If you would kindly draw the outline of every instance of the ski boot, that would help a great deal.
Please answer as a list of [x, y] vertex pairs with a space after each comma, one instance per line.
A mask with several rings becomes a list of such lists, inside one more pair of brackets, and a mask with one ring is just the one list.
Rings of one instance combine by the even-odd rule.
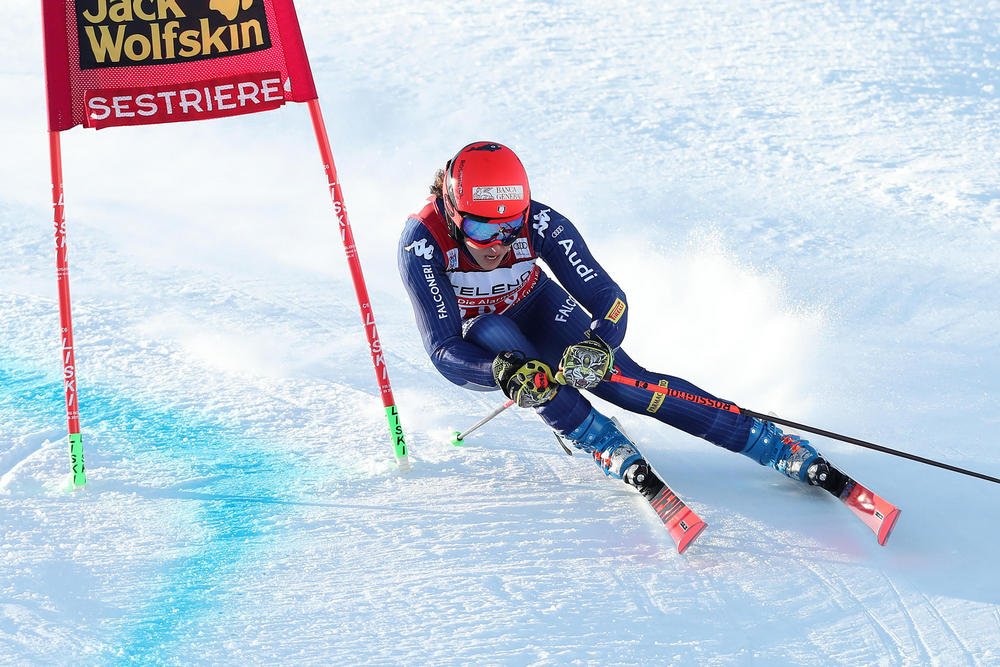
[[592, 453], [597, 464], [607, 475], [617, 478], [638, 489], [643, 496], [651, 499], [663, 487], [663, 483], [652, 471], [631, 440], [625, 435], [616, 419], [606, 417], [593, 408], [578, 428], [565, 435], [578, 448]]
[[793, 434], [786, 435], [773, 423], [754, 418], [747, 444], [741, 453], [763, 465], [773, 468], [788, 477], [807, 484], [823, 488], [838, 498], [848, 481], [847, 477], [827, 462], [809, 442]]

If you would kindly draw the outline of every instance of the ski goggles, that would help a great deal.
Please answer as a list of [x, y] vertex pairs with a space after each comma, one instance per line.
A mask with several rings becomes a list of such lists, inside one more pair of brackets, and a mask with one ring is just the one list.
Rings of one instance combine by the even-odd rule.
[[465, 214], [462, 218], [461, 229], [465, 237], [477, 247], [482, 248], [490, 247], [497, 244], [512, 245], [523, 229], [526, 218], [526, 213], [507, 219], [493, 219], [473, 217]]

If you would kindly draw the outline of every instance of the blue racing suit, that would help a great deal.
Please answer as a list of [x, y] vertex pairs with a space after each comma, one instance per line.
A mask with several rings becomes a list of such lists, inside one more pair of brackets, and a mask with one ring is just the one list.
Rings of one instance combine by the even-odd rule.
[[[500, 351], [518, 350], [527, 357], [542, 360], [555, 371], [565, 348], [584, 339], [589, 329], [613, 348], [621, 346], [627, 326], [627, 301], [624, 293], [593, 257], [575, 226], [565, 216], [532, 199], [527, 223], [502, 264], [489, 272], [478, 266], [463, 245], [449, 236], [441, 198], [431, 198], [423, 209], [407, 219], [399, 244], [398, 267], [415, 312], [423, 344], [437, 370], [451, 382], [475, 390], [497, 390], [491, 362]], [[602, 382], [592, 393], [631, 412], [653, 416], [663, 422], [730, 450], [742, 451], [747, 444], [752, 418], [618, 383]], [[545, 423], [565, 435], [580, 425], [591, 411], [590, 402], [575, 388], [561, 386], [553, 399], [535, 409]], [[616, 349], [613, 362], [624, 376], [710, 398], [715, 398], [683, 379], [648, 371], [633, 361], [623, 349]], [[536, 262], [541, 259], [557, 280], [552, 280]]]

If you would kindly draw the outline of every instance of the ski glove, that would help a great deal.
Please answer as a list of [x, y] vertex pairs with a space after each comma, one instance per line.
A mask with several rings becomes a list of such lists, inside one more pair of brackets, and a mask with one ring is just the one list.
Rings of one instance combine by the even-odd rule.
[[554, 383], [551, 369], [542, 361], [535, 359], [527, 359], [519, 351], [510, 351], [499, 354], [494, 360], [492, 366], [493, 375], [498, 385], [506, 396], [514, 401], [520, 407], [537, 407], [551, 400], [558, 390], [558, 385]]
[[579, 389], [591, 389], [599, 385], [612, 369], [614, 353], [611, 347], [597, 336], [588, 339], [572, 345], [566, 348], [559, 364], [559, 370], [555, 377], [557, 382]]

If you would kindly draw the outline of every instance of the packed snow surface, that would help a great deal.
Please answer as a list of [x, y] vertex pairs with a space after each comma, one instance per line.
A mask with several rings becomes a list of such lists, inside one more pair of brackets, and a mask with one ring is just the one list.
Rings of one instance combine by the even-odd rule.
[[931, 0], [575, 3], [298, 2], [298, 8], [413, 465], [408, 476], [397, 471], [358, 310], [307, 112], [302, 105], [236, 119], [63, 134], [73, 313], [88, 486], [64, 491], [69, 462], [63, 405], [39, 8], [36, 0], [7, 0], [0, 35], [4, 48], [0, 214], [0, 664], [813, 664], [1000, 665], [1000, 485], [816, 437], [825, 456], [904, 510], [886, 548], [835, 499], [654, 421], [600, 404], [623, 421], [647, 457], [710, 527], [682, 557], [642, 498], [579, 455], [568, 457], [531, 411], [508, 410], [457, 449], [448, 439], [503, 402], [501, 395], [468, 393], [437, 376], [422, 347], [395, 266], [396, 240], [407, 214], [420, 208], [435, 169], [469, 140], [496, 139], [518, 150], [531, 175], [532, 195], [575, 220], [596, 256], [630, 295], [627, 350], [649, 368], [681, 376], [743, 406], [1000, 477], [1000, 381], [1000, 2]]

